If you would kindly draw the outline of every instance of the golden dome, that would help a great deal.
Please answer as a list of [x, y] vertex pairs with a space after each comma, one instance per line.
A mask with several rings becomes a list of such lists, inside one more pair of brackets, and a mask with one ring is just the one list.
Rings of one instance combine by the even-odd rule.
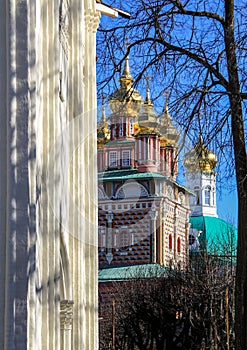
[[132, 88], [132, 83], [133, 85], [134, 80], [130, 72], [129, 65], [129, 59], [130, 58], [126, 57], [123, 72], [119, 80], [121, 86], [112, 93], [109, 97], [109, 106], [114, 114], [120, 114], [122, 115], [127, 114], [132, 116], [136, 116], [139, 111], [141, 107], [142, 101], [142, 97], [136, 89]]
[[216, 167], [217, 163], [217, 158], [216, 154], [208, 149], [204, 144], [201, 133], [197, 142], [195, 146], [192, 150], [185, 154], [184, 161], [184, 166], [191, 172], [199, 172], [197, 171], [206, 172], [213, 172], [213, 169]]

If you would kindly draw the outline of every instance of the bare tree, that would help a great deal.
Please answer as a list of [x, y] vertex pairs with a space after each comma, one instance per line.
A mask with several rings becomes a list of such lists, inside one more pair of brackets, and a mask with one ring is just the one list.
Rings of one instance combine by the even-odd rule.
[[[247, 97], [246, 86], [247, 75], [246, 71], [247, 37], [246, 33], [247, 17], [247, 9], [245, 1], [223, 0], [214, 1], [176, 0], [155, 1], [147, 0], [139, 0], [134, 3], [126, 1], [124, 5], [131, 13], [132, 19], [113, 28], [109, 28], [104, 24], [98, 41], [101, 51], [108, 52], [108, 56], [99, 55], [99, 61], [109, 79], [102, 81], [101, 87], [112, 86], [110, 81], [116, 79], [115, 73], [121, 70], [123, 60], [131, 51], [131, 57], [135, 64], [136, 82], [147, 73], [155, 80], [157, 88], [155, 92], [157, 96], [168, 88], [170, 92], [170, 108], [174, 117], [183, 125], [185, 130], [201, 130], [204, 134], [204, 138], [208, 143], [213, 140], [219, 152], [221, 150], [231, 172], [235, 168], [238, 197], [238, 243], [236, 285], [236, 312], [237, 316], [236, 331], [237, 349], [247, 349], [247, 242], [246, 238], [247, 226], [247, 163], [245, 135], [246, 111], [246, 101]], [[123, 45], [125, 35], [129, 36], [129, 44], [126, 52]], [[230, 154], [233, 155], [233, 164], [230, 160]]]
[[222, 262], [222, 259], [206, 255], [202, 256], [197, 256], [197, 260], [193, 262], [193, 267], [186, 272], [168, 270], [164, 272], [164, 276], [141, 279], [136, 275], [134, 280], [115, 283], [111, 286], [112, 300], [105, 304], [101, 304], [104, 310], [102, 314], [104, 321], [100, 339], [101, 343], [101, 349], [106, 349], [114, 343], [115, 349], [152, 350], [177, 349], [234, 349], [234, 334], [233, 330], [234, 318], [234, 303], [233, 299], [234, 283], [234, 275], [233, 270], [228, 268], [226, 261]]

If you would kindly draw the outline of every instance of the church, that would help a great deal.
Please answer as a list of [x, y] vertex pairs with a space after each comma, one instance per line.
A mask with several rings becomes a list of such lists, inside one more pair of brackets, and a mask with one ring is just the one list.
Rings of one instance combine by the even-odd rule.
[[121, 288], [129, 288], [139, 280], [150, 279], [164, 278], [176, 270], [183, 271], [196, 262], [200, 264], [205, 256], [216, 258], [232, 267], [236, 257], [236, 229], [225, 221], [218, 218], [216, 200], [216, 175], [217, 156], [205, 144], [200, 133], [197, 141], [184, 156], [183, 162], [185, 171], [185, 186], [177, 182], [179, 149], [179, 131], [173, 126], [167, 99], [162, 114], [156, 114], [150, 95], [150, 90], [147, 79], [145, 98], [133, 86], [134, 80], [130, 72], [129, 59], [127, 56], [119, 81], [119, 87], [107, 98], [111, 112], [107, 116], [104, 98], [102, 102], [102, 114], [98, 123], [97, 132], [98, 156], [98, 212], [99, 296], [99, 327], [100, 349], [105, 349], [108, 344], [114, 344], [115, 338], [114, 320], [117, 307], [120, 303], [118, 299]]
[[[124, 271], [136, 270], [135, 265], [144, 270], [150, 267], [150, 264], [158, 264], [165, 267], [186, 268], [189, 262], [189, 253], [203, 253], [236, 257], [236, 229], [228, 223], [218, 218], [216, 200], [216, 174], [214, 170], [217, 164], [217, 156], [205, 146], [201, 133], [196, 144], [184, 156], [185, 179], [186, 187], [176, 181], [178, 171], [179, 131], [173, 126], [167, 100], [162, 113], [158, 115], [151, 100], [149, 84], [147, 78], [146, 95], [144, 99], [133, 86], [134, 80], [131, 74], [129, 64], [129, 58], [126, 57], [123, 71], [119, 79], [119, 86], [108, 98], [108, 104], [111, 111], [110, 115], [106, 117], [106, 109], [103, 100], [102, 109], [102, 115], [98, 124], [98, 194], [99, 208], [98, 215], [99, 259], [100, 279], [104, 279], [104, 273], [109, 280], [111, 272], [116, 278], [117, 270], [121, 276]], [[110, 268], [122, 268], [118, 270]]]
[[1, 140], [0, 157], [1, 161], [0, 186], [0, 233], [1, 237], [0, 254], [0, 350], [64, 350], [77, 349], [98, 350], [98, 300], [97, 289], [98, 281], [97, 258], [97, 148], [96, 131], [96, 33], [101, 13], [114, 17], [118, 15], [116, 10], [94, 0], [56, 0], [52, 1], [2, 0], [0, 4], [1, 49], [0, 54], [0, 94], [2, 99], [0, 107], [1, 129]]
[[134, 80], [130, 72], [129, 57], [126, 57], [124, 67], [119, 80], [119, 87], [107, 98], [111, 112], [107, 117], [104, 100], [102, 104], [102, 114], [98, 124], [97, 134], [98, 152], [98, 205], [99, 274], [100, 290], [104, 281], [129, 279], [135, 272], [144, 277], [150, 273], [160, 273], [160, 268], [186, 269], [193, 254], [205, 253], [235, 260], [237, 230], [228, 223], [218, 218], [216, 200], [216, 175], [217, 155], [206, 147], [200, 133], [197, 143], [184, 156], [185, 179], [186, 187], [177, 182], [179, 145], [179, 132], [173, 125], [167, 102], [162, 113], [158, 115], [151, 100], [148, 79], [145, 99], [133, 86]]
[[104, 105], [102, 109], [102, 115], [98, 125], [98, 176], [99, 184], [98, 188], [99, 208], [99, 268], [140, 265], [145, 269], [150, 264], [158, 264], [168, 267], [177, 267], [184, 269], [188, 265], [189, 249], [188, 239], [189, 231], [190, 197], [192, 193], [176, 181], [178, 166], [178, 145], [179, 133], [172, 123], [172, 119], [169, 113], [167, 100], [163, 113], [159, 116], [154, 110], [154, 106], [151, 100], [148, 83], [144, 99], [137, 90], [132, 87], [133, 81], [129, 66], [129, 58], [126, 57], [124, 68], [119, 80], [119, 87], [107, 98], [112, 113], [106, 118]]

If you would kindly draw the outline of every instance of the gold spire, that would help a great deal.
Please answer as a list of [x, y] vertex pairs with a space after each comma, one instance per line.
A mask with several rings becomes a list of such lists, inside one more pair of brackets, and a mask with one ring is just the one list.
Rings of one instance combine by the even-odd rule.
[[168, 90], [167, 90], [163, 93], [166, 95], [165, 104], [165, 112], [168, 114], [169, 113], [168, 108], [168, 103], [169, 99], [168, 94]]
[[[126, 87], [130, 88], [134, 81], [134, 80], [130, 72], [129, 61], [129, 57], [128, 55], [125, 59], [125, 62], [123, 71], [121, 76], [120, 77], [119, 81], [122, 88], [126, 88]], [[125, 41], [126, 51], [127, 51], [129, 45], [128, 38], [127, 36], [126, 38], [126, 43]]]
[[146, 81], [146, 96], [145, 101], [140, 112], [138, 116], [139, 129], [138, 133], [142, 133], [159, 134], [159, 130], [157, 130], [158, 124], [158, 119], [156, 114], [153, 109], [154, 106], [151, 100], [150, 95], [149, 81], [150, 79], [147, 75], [145, 79]]
[[125, 59], [125, 62], [123, 71], [121, 76], [120, 77], [119, 81], [122, 88], [130, 88], [134, 81], [134, 80], [130, 72], [129, 63], [129, 59], [128, 55]]
[[165, 99], [165, 103], [162, 115], [161, 114], [161, 119], [160, 121], [162, 125], [164, 125], [168, 126], [172, 119], [169, 112], [169, 93], [167, 89], [165, 92], [164, 90]]
[[202, 136], [201, 131], [199, 134], [198, 140], [195, 146], [192, 150], [185, 154], [184, 162], [184, 166], [191, 172], [199, 172], [197, 171], [206, 172], [213, 172], [213, 169], [216, 167], [217, 163], [217, 158], [216, 154], [208, 149], [205, 145]]
[[107, 119], [106, 121], [105, 103], [105, 96], [106, 95], [102, 94], [102, 113], [101, 118], [98, 124], [97, 136], [97, 140], [98, 148], [101, 148], [103, 144], [109, 141], [110, 137], [110, 132], [108, 126]]
[[153, 107], [153, 104], [150, 97], [150, 93], [149, 82], [150, 79], [148, 75], [145, 77], [146, 83], [146, 98], [144, 103]]
[[129, 61], [128, 55], [125, 59], [124, 69], [119, 79], [120, 87], [115, 90], [108, 98], [110, 108], [114, 114], [120, 114], [122, 115], [127, 114], [135, 118], [141, 107], [142, 101], [142, 97], [137, 90], [132, 87], [134, 80], [130, 72]]
[[101, 121], [102, 123], [106, 123], [106, 119], [105, 106], [105, 96], [106, 95], [102, 94], [102, 112]]
[[179, 139], [179, 133], [177, 129], [172, 125], [172, 117], [170, 116], [169, 109], [169, 98], [168, 96], [169, 94], [167, 90], [164, 92], [165, 98], [165, 102], [163, 112], [160, 118], [160, 131], [162, 135], [160, 139], [162, 148], [163, 147], [170, 145], [175, 146]]

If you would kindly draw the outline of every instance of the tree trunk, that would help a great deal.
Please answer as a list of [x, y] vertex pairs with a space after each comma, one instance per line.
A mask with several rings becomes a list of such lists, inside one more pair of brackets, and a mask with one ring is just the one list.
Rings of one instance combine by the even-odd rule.
[[236, 177], [238, 193], [238, 245], [237, 258], [235, 303], [236, 305], [235, 329], [236, 343], [236, 350], [240, 350], [247, 349], [247, 236], [247, 216], [247, 163], [243, 116], [242, 105], [236, 55], [236, 51], [234, 35], [234, 0], [225, 0], [225, 41], [229, 82], [229, 95], [232, 119], [232, 126], [234, 153], [235, 157]]

